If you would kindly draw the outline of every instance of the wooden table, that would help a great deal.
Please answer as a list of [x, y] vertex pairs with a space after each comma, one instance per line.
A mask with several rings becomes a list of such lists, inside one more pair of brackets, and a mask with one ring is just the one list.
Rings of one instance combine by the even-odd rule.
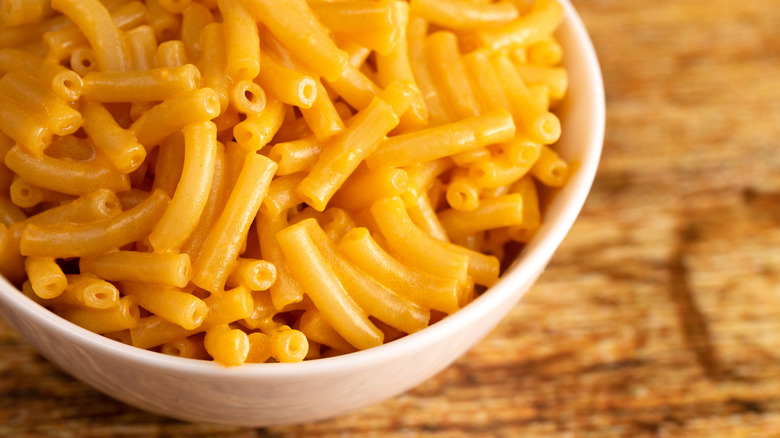
[[488, 338], [444, 372], [404, 395], [340, 418], [309, 425], [256, 430], [183, 423], [151, 415], [123, 405], [72, 379], [41, 358], [4, 324], [0, 324], [0, 436], [227, 436], [232, 437], [325, 435], [354, 436], [646, 436], [760, 437], [780, 436], [780, 37], [780, 4], [775, 0], [575, 0], [600, 55], [606, 83], [608, 122], [603, 162], [593, 191], [577, 223], [537, 285]]

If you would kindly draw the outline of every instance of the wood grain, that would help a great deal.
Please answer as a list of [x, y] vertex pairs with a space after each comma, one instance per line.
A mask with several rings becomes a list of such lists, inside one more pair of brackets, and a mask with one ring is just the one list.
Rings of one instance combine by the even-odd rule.
[[0, 436], [224, 436], [228, 437], [363, 436], [473, 436], [616, 437], [620, 436], [751, 437], [780, 436], [780, 118], [780, 4], [775, 0], [574, 0], [593, 38], [602, 65], [607, 91], [608, 125], [604, 156], [595, 187], [580, 218], [538, 284], [489, 337], [451, 367], [405, 395], [336, 419], [308, 425], [255, 430], [181, 423], [135, 410], [111, 399], [70, 378], [36, 354], [6, 326], [0, 323]]

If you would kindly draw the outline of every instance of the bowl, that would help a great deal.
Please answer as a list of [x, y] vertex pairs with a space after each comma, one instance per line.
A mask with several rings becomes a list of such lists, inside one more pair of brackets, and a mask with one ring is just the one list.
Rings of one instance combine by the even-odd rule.
[[292, 364], [248, 364], [228, 369], [215, 363], [169, 356], [132, 347], [97, 335], [56, 316], [22, 294], [4, 278], [0, 277], [0, 315], [42, 355], [75, 377], [112, 397], [149, 412], [188, 421], [256, 427], [309, 422], [338, 415], [391, 398], [414, 387], [447, 367], [489, 333], [532, 286], [573, 224], [583, 205], [595, 175], [602, 148], [605, 122], [604, 90], [599, 65], [589, 37], [575, 10], [568, 0], [559, 0], [565, 8], [565, 18], [557, 34], [564, 49], [564, 65], [570, 73], [570, 93], [557, 112], [562, 120], [563, 134], [557, 146], [560, 155], [574, 164], [574, 171], [567, 185], [550, 199], [543, 226], [530, 244], [526, 246], [496, 284], [463, 309], [424, 330], [379, 347], [342, 356]]

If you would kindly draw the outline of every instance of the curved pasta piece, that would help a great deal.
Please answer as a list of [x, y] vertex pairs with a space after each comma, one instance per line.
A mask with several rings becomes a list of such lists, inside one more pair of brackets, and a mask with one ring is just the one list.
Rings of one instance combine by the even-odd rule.
[[391, 256], [374, 241], [366, 228], [355, 228], [346, 233], [338, 245], [339, 250], [357, 266], [389, 289], [422, 307], [447, 313], [452, 313], [459, 308], [458, 296], [461, 285], [455, 280], [434, 275], [406, 264]]
[[112, 218], [90, 223], [78, 224], [39, 225], [33, 224], [26, 225], [23, 230], [20, 245], [21, 253], [26, 256], [44, 256], [60, 258], [96, 255], [114, 250], [143, 238], [162, 215], [169, 202], [168, 195], [157, 189], [146, 200], [137, 206]]
[[100, 102], [142, 102], [167, 100], [179, 94], [197, 89], [200, 85], [201, 79], [200, 71], [191, 63], [177, 67], [150, 68], [142, 70], [129, 72], [107, 72], [97, 71], [86, 74], [83, 79], [84, 83], [82, 94], [90, 100]]
[[140, 314], [138, 306], [133, 297], [126, 296], [119, 299], [118, 305], [108, 309], [95, 309], [72, 307], [57, 309], [56, 313], [63, 318], [90, 331], [101, 334], [120, 331], [134, 328], [138, 325], [140, 318]]
[[276, 38], [282, 41], [289, 50], [294, 51], [295, 55], [310, 68], [329, 80], [334, 80], [338, 78], [348, 62], [347, 54], [338, 48], [328, 36], [327, 31], [319, 22], [305, 0], [254, 0], [249, 2], [250, 10], [258, 21], [264, 24]]
[[314, 219], [308, 219], [301, 222], [307, 229], [317, 248], [341, 281], [348, 293], [357, 304], [370, 315], [387, 324], [406, 333], [413, 333], [427, 326], [430, 318], [430, 312], [406, 299], [379, 283], [338, 252], [334, 244]]
[[354, 303], [333, 271], [329, 268], [325, 259], [319, 251], [304, 225], [300, 223], [287, 227], [277, 233], [277, 239], [287, 260], [291, 274], [304, 289], [329, 324], [352, 345], [359, 349], [367, 349], [383, 343], [383, 333], [368, 319], [368, 315]]
[[42, 84], [48, 87], [54, 94], [63, 99], [71, 101], [77, 100], [81, 94], [83, 82], [80, 76], [74, 72], [56, 63], [21, 50], [7, 47], [0, 49], [0, 71], [7, 72], [14, 70], [23, 72], [35, 78]]
[[511, 140], [515, 134], [515, 125], [511, 115], [505, 108], [499, 108], [487, 113], [444, 125], [424, 129], [387, 138], [365, 161], [371, 170], [383, 166], [400, 167], [433, 160], [465, 151]]
[[475, 233], [494, 228], [522, 225], [524, 219], [523, 210], [523, 200], [521, 194], [510, 194], [489, 199], [483, 199], [475, 210], [467, 211], [461, 211], [450, 209], [439, 212], [439, 219], [447, 231], [448, 235], [454, 239], [462, 238]]
[[54, 298], [62, 294], [65, 290], [67, 286], [67, 278], [60, 267], [52, 257], [27, 257], [25, 260], [25, 269], [32, 288], [35, 294], [41, 298], [47, 299]]
[[119, 192], [130, 189], [130, 182], [129, 177], [96, 160], [86, 161], [76, 161], [64, 159], [59, 159], [44, 155], [36, 157], [23, 151], [19, 146], [15, 146], [6, 154], [5, 161], [6, 166], [21, 176], [23, 180], [39, 187], [66, 194], [75, 195], [85, 195], [101, 189], [107, 189], [115, 192]]
[[257, 24], [247, 8], [242, 1], [234, 0], [218, 0], [218, 5], [225, 24], [226, 54], [227, 62], [225, 72], [233, 81], [252, 80], [257, 76], [260, 70], [260, 52], [258, 30]]
[[216, 134], [216, 125], [210, 121], [188, 125], [183, 129], [184, 141], [184, 156], [182, 172], [169, 206], [162, 218], [154, 227], [149, 237], [149, 242], [156, 251], [166, 253], [173, 253], [179, 250], [191, 235], [207, 203], [213, 179], [217, 153]]
[[170, 322], [178, 325], [187, 330], [197, 329], [204, 321], [209, 311], [206, 303], [192, 294], [173, 287], [144, 283], [122, 281], [121, 288], [123, 293], [134, 297], [137, 303], [142, 307]]
[[52, 0], [51, 7], [62, 12], [70, 18], [83, 33], [96, 53], [100, 69], [104, 71], [129, 71], [131, 67], [130, 58], [123, 38], [119, 29], [114, 22], [106, 7], [97, 0]]
[[153, 283], [180, 287], [184, 287], [189, 283], [191, 272], [191, 263], [188, 254], [167, 254], [133, 251], [116, 251], [92, 257], [82, 257], [79, 261], [79, 268], [81, 272], [88, 272], [107, 280], [114, 281], [133, 281]]
[[428, 236], [415, 226], [409, 217], [404, 204], [400, 197], [381, 199], [372, 205], [371, 212], [388, 244], [392, 250], [409, 263], [430, 273], [461, 282], [466, 281], [468, 268], [468, 258], [456, 253], [441, 244], [442, 242]]
[[130, 330], [130, 334], [133, 346], [146, 349], [177, 340], [199, 333], [220, 325], [232, 323], [248, 317], [252, 314], [254, 307], [251, 291], [241, 286], [219, 294], [213, 294], [203, 300], [209, 309], [203, 321], [196, 329], [188, 330], [157, 315], [153, 315], [142, 318], [135, 327]]
[[223, 289], [228, 276], [235, 265], [237, 256], [251, 224], [257, 213], [262, 199], [266, 194], [273, 175], [277, 167], [273, 161], [264, 156], [253, 153], [249, 153], [246, 158], [233, 191], [230, 195], [222, 213], [217, 220], [204, 244], [203, 249], [194, 267], [194, 273], [192, 281], [199, 286], [212, 292], [217, 292]]

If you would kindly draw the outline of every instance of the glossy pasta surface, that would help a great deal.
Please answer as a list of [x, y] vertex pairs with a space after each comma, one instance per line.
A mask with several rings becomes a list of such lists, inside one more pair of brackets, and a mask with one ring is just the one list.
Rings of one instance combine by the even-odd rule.
[[535, 234], [545, 217], [539, 188], [564, 186], [571, 170], [554, 149], [562, 129], [555, 110], [566, 94], [569, 73], [560, 66], [562, 50], [554, 34], [564, 14], [556, 0], [499, 1], [441, 0], [193, 0], [189, 1], [63, 0], [24, 2], [0, 0], [0, 32], [0, 272], [32, 299], [63, 318], [102, 335], [143, 349], [232, 366], [248, 363], [314, 360], [375, 347], [421, 330], [464, 307], [498, 280], [502, 268]]

